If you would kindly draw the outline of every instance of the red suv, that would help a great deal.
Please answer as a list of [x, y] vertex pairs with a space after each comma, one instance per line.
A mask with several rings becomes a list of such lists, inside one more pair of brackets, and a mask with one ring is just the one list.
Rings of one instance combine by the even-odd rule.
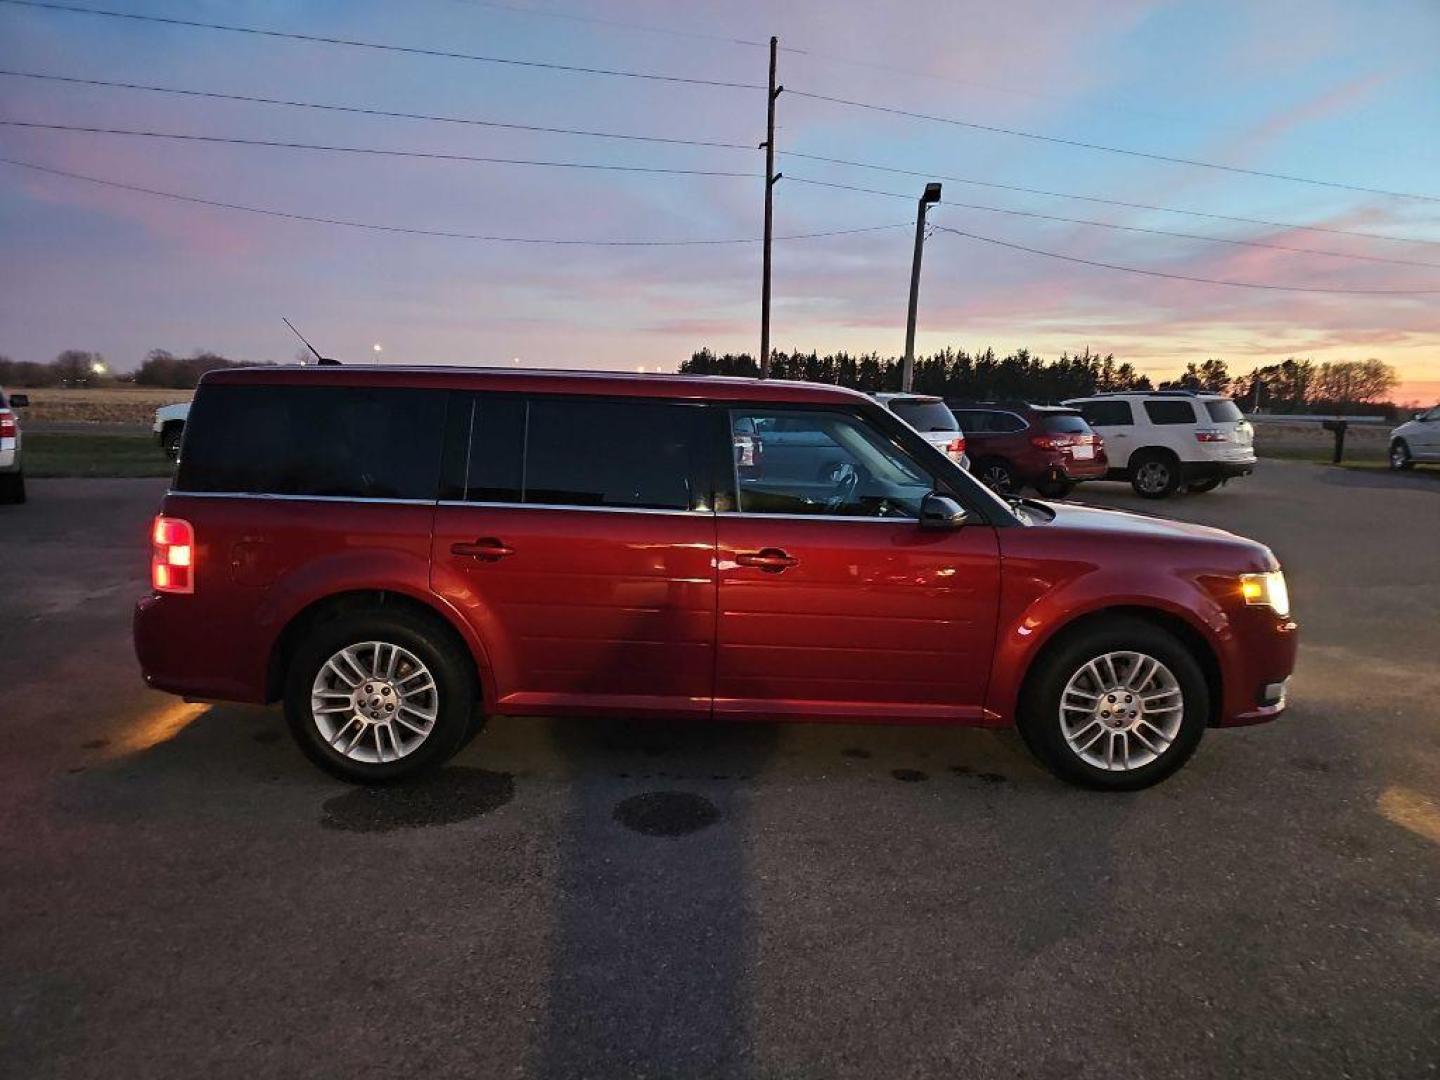
[[[153, 527], [152, 588], [135, 611], [136, 653], [150, 685], [190, 698], [283, 703], [294, 737], [313, 762], [345, 779], [383, 782], [438, 765], [466, 745], [486, 715], [625, 715], [729, 721], [806, 720], [1017, 725], [1034, 752], [1061, 777], [1102, 788], [1138, 788], [1168, 775], [1192, 754], [1206, 727], [1260, 722], [1282, 711], [1297, 644], [1282, 573], [1268, 548], [1220, 531], [1100, 510], [1000, 500], [911, 428], [866, 396], [834, 387], [773, 381], [478, 370], [325, 367], [217, 371], [203, 378], [186, 428], [177, 474]], [[770, 431], [795, 441], [806, 429], [831, 445], [824, 470], [811, 454], [763, 446]]]
[[1044, 498], [1064, 498], [1079, 481], [1103, 479], [1109, 469], [1102, 438], [1095, 433], [1079, 411], [1072, 408], [1023, 404], [970, 403], [955, 401], [947, 402], [967, 434], [974, 475], [1002, 495], [1020, 492], [1026, 486], [1031, 486]]

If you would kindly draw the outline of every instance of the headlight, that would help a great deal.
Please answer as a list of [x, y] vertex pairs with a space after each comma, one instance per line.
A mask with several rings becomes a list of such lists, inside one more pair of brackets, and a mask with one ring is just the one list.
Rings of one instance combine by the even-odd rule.
[[1242, 595], [1248, 605], [1258, 605], [1271, 607], [1280, 617], [1287, 617], [1290, 613], [1290, 603], [1283, 571], [1276, 570], [1270, 572], [1241, 575], [1240, 580]]

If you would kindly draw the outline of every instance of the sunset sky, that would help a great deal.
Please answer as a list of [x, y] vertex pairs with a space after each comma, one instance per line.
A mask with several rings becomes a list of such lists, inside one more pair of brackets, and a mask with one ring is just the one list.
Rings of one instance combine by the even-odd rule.
[[[1316, 289], [1431, 290], [1430, 295], [1340, 295], [1241, 288], [1141, 276], [1044, 257], [940, 231], [927, 243], [918, 347], [1110, 351], [1157, 377], [1218, 355], [1237, 373], [1293, 355], [1318, 361], [1381, 358], [1401, 370], [1400, 400], [1440, 400], [1440, 16], [1435, 2], [1182, 3], [1131, 0], [893, 5], [846, 0], [685, 4], [645, 0], [341, 2], [88, 0], [99, 8], [455, 52], [745, 84], [764, 83], [768, 35], [781, 38], [776, 236], [890, 225], [883, 230], [775, 242], [775, 348], [901, 352], [915, 208], [925, 177], [952, 177], [1343, 232], [1226, 221], [947, 182], [931, 222], [1030, 248], [1177, 275]], [[149, 348], [207, 349], [245, 360], [290, 360], [297, 344], [279, 320], [286, 314], [330, 355], [368, 361], [378, 341], [387, 361], [672, 368], [697, 348], [754, 352], [758, 346], [760, 246], [545, 246], [384, 233], [203, 206], [0, 164], [0, 225], [5, 271], [0, 297], [0, 355], [46, 361], [64, 347], [101, 351], [118, 370], [135, 367]], [[734, 177], [475, 163], [0, 127], [0, 156], [114, 182], [288, 213], [406, 228], [516, 237], [600, 240], [757, 239], [761, 231], [763, 157], [757, 150], [668, 144], [349, 114], [0, 76], [0, 119], [574, 163], [734, 172]], [[649, 80], [361, 49], [0, 4], [0, 69], [501, 122], [755, 146], [764, 137], [764, 90]], [[800, 91], [1073, 140], [1420, 196], [1405, 198], [1207, 169], [987, 132], [817, 100]], [[966, 208], [962, 203], [1369, 257], [1363, 260], [1104, 229]], [[917, 171], [917, 177], [800, 159], [793, 151]], [[905, 198], [804, 184], [802, 179], [875, 189]]]

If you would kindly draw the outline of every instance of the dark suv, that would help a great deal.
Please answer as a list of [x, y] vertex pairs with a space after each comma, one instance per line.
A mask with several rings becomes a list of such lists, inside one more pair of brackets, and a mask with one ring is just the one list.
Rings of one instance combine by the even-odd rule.
[[1018, 493], [1028, 485], [1046, 498], [1061, 498], [1070, 493], [1079, 481], [1103, 478], [1109, 469], [1103, 443], [1077, 409], [1061, 407], [952, 400], [947, 402], [967, 435], [972, 472], [991, 488], [1002, 494]]
[[1207, 727], [1259, 722], [1281, 712], [1297, 646], [1283, 574], [1268, 548], [1217, 530], [1073, 506], [1004, 502], [875, 400], [835, 387], [774, 381], [444, 368], [277, 368], [212, 372], [203, 378], [186, 426], [177, 473], [152, 528], [152, 589], [135, 611], [135, 648], [149, 685], [191, 698], [283, 703], [294, 738], [316, 764], [349, 780], [393, 780], [446, 761], [494, 714], [659, 717], [729, 722], [791, 720], [1017, 725], [1033, 751], [1062, 777], [1099, 787], [1134, 789], [1162, 779], [1189, 758]]

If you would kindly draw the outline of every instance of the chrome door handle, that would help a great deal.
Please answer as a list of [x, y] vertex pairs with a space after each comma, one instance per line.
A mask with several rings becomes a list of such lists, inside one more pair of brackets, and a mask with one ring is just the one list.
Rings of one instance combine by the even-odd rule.
[[765, 548], [757, 552], [738, 553], [735, 557], [737, 565], [757, 568], [770, 573], [779, 573], [797, 564], [799, 560], [778, 548]]
[[472, 543], [459, 542], [452, 544], [451, 549], [452, 554], [460, 556], [472, 557], [486, 561], [496, 561], [514, 553], [514, 549], [505, 544], [497, 538], [489, 537], [479, 539]]

